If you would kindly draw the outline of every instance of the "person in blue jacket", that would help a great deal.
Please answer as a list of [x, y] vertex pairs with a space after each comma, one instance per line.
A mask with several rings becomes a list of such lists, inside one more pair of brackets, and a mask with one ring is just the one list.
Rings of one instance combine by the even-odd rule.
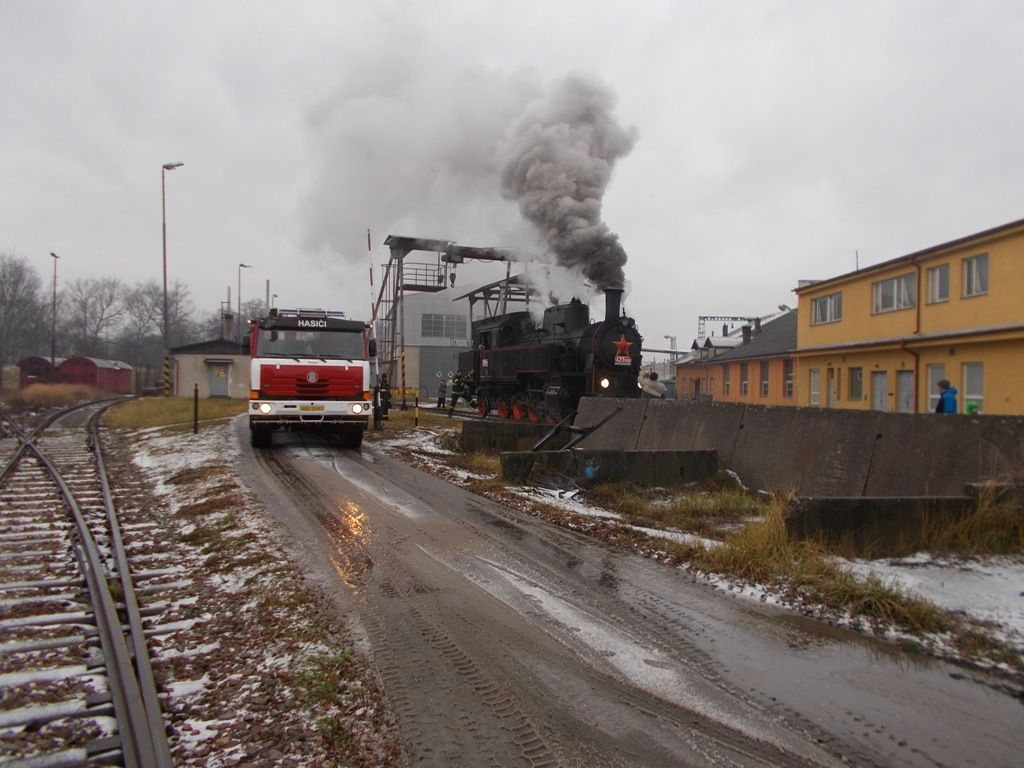
[[935, 412], [939, 414], [957, 414], [957, 389], [950, 384], [949, 380], [945, 379], [941, 379], [937, 384], [939, 392], [939, 400]]

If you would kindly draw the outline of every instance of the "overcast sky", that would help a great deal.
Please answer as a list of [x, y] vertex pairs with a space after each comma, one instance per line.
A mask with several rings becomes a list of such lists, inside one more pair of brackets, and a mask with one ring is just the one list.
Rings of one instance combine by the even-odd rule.
[[603, 219], [627, 252], [625, 305], [651, 347], [666, 347], [666, 335], [688, 348], [700, 315], [757, 315], [796, 301], [791, 291], [800, 279], [827, 277], [900, 255], [1024, 217], [1024, 4], [1007, 2], [648, 1], [360, 2], [209, 2], [0, 0], [0, 251], [27, 257], [49, 285], [53, 251], [61, 255], [59, 278], [114, 276], [130, 282], [161, 278], [161, 164], [185, 162], [167, 176], [169, 278], [187, 283], [198, 309], [212, 312], [237, 286], [239, 261], [254, 265], [242, 275], [242, 298], [264, 297], [267, 279], [281, 306], [329, 306], [366, 320], [370, 306], [366, 228], [372, 228], [374, 264], [388, 259], [383, 240], [389, 233], [539, 249], [535, 232], [500, 190], [496, 149], [527, 108], [570, 74], [598, 81], [614, 98], [614, 118], [636, 141], [616, 162], [603, 201]]

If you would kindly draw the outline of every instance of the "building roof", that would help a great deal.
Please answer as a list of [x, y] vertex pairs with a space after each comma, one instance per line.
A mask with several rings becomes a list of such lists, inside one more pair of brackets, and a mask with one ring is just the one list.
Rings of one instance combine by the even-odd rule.
[[1015, 221], [937, 245], [860, 269], [822, 280], [803, 282], [793, 291], [798, 294], [823, 287], [828, 285], [845, 281], [854, 277], [891, 268], [904, 263], [911, 264], [923, 258], [954, 248], [998, 236], [1017, 228], [1024, 227], [1024, 218]]
[[168, 350], [173, 354], [217, 354], [239, 356], [249, 356], [249, 344], [248, 339], [240, 342], [222, 338], [203, 341], [172, 348]]
[[711, 357], [696, 359], [683, 364], [696, 365], [715, 364], [726, 362], [756, 358], [777, 357], [789, 354], [796, 348], [797, 336], [797, 310], [790, 310], [782, 313], [762, 324], [760, 332], [752, 333], [750, 343], [741, 344]]
[[70, 362], [78, 360], [82, 360], [90, 362], [98, 368], [120, 370], [132, 370], [132, 366], [125, 362], [116, 360], [99, 359], [95, 358], [81, 356], [70, 358], [64, 362]]

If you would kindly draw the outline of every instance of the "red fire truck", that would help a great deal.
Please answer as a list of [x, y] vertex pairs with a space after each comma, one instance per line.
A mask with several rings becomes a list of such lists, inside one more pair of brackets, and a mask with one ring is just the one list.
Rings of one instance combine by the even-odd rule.
[[368, 337], [369, 327], [364, 323], [345, 318], [344, 313], [317, 309], [271, 309], [266, 317], [251, 321], [250, 354], [251, 358], [249, 422], [252, 446], [270, 447], [275, 429], [318, 429], [336, 433], [344, 447], [356, 449], [360, 446], [372, 409], [372, 386], [369, 360], [376, 355], [376, 342]]

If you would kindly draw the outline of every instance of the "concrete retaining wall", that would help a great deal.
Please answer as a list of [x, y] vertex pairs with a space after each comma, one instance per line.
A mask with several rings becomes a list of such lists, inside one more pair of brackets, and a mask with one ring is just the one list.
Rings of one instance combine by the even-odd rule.
[[[552, 425], [536, 424], [525, 422], [501, 421], [494, 419], [487, 419], [479, 421], [466, 420], [462, 422], [461, 447], [465, 453], [483, 452], [516, 451], [529, 450], [552, 429]], [[544, 446], [544, 450], [553, 450], [564, 446], [573, 436], [568, 430], [552, 437], [551, 441]]]
[[1024, 418], [993, 416], [980, 417], [897, 414], [863, 411], [755, 406], [736, 404], [634, 399], [624, 400], [584, 398], [575, 425], [592, 427], [618, 408], [618, 412], [599, 429], [579, 443], [579, 449], [717, 450], [721, 467], [734, 470], [748, 487], [812, 496], [961, 496], [967, 483], [1024, 477]]
[[571, 477], [581, 485], [628, 480], [647, 487], [672, 486], [713, 477], [718, 471], [717, 455], [712, 451], [584, 450], [567, 451], [541, 451], [505, 452], [501, 453], [502, 477], [509, 482], [529, 483], [534, 472], [553, 472]]

